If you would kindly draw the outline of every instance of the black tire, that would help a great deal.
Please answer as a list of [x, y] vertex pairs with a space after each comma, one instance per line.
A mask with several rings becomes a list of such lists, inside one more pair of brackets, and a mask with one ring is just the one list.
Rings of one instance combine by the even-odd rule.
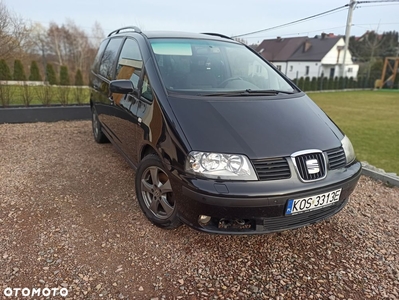
[[177, 215], [177, 208], [169, 178], [161, 161], [157, 155], [153, 154], [148, 154], [141, 162], [137, 170], [135, 181], [137, 199], [142, 210], [148, 219], [157, 226], [166, 229], [173, 229], [178, 227], [182, 224]]
[[110, 141], [108, 139], [102, 131], [101, 123], [100, 123], [96, 110], [93, 105], [92, 110], [92, 126], [93, 134], [94, 138], [97, 143], [106, 143]]

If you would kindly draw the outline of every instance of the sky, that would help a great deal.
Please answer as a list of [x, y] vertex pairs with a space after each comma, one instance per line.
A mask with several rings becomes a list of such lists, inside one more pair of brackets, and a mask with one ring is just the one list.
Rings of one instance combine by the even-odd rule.
[[[91, 29], [96, 21], [100, 24], [106, 34], [118, 28], [131, 25], [140, 27], [142, 31], [151, 30], [165, 30], [195, 32], [215, 32], [224, 34], [229, 36], [242, 34], [276, 26], [300, 19], [348, 4], [350, 0], [239, 0], [220, 1], [214, 0], [187, 1], [179, 0], [115, 0], [111, 1], [77, 0], [60, 1], [56, 0], [0, 0], [6, 5], [8, 9], [27, 20], [41, 23], [46, 28], [51, 21], [61, 25], [69, 19], [73, 21], [90, 35]], [[312, 37], [323, 32], [344, 35], [348, 9], [339, 11], [304, 22], [243, 37], [249, 43], [258, 43], [265, 39], [271, 39], [279, 36], [284, 37], [307, 36]], [[395, 3], [382, 3], [358, 4], [354, 11], [351, 29], [351, 35], [359, 36], [369, 29], [381, 33], [385, 31], [399, 31], [399, 1]]]

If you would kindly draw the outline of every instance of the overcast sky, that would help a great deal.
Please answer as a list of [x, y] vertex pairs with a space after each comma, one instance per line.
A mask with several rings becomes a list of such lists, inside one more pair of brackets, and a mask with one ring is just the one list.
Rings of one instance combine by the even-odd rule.
[[[267, 28], [279, 25], [326, 11], [347, 4], [350, 0], [304, 0], [300, 1], [288, 0], [231, 0], [227, 1], [215, 0], [186, 1], [180, 0], [115, 0], [111, 1], [77, 0], [2, 0], [10, 10], [24, 18], [35, 22], [39, 22], [46, 26], [52, 21], [62, 25], [69, 18], [89, 33], [95, 21], [99, 22], [106, 34], [115, 29], [125, 26], [134, 25], [138, 26], [143, 30], [171, 30], [197, 32], [216, 32], [231, 36]], [[374, 30], [380, 32], [394, 30], [399, 31], [399, 2], [395, 3], [385, 3], [359, 4], [354, 12], [351, 31], [351, 35], [360, 35], [367, 30]], [[305, 22], [244, 37], [249, 43], [261, 41], [266, 38], [297, 36], [313, 36], [322, 32], [344, 34], [347, 15], [347, 9], [340, 11]]]

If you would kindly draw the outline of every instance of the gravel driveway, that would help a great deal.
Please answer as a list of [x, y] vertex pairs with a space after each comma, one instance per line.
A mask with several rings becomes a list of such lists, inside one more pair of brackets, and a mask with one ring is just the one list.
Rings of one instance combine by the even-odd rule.
[[21, 297], [5, 297], [3, 291], [18, 288], [67, 288], [69, 299], [330, 299], [399, 299], [399, 190], [362, 176], [357, 188], [348, 205], [342, 212], [327, 221], [301, 229], [277, 234], [254, 236], [219, 236], [200, 233], [184, 226], [172, 231], [166, 231], [151, 225], [140, 211], [134, 192], [134, 172], [110, 144], [97, 145], [92, 138], [90, 121], [0, 125], [0, 299], [16, 299]]

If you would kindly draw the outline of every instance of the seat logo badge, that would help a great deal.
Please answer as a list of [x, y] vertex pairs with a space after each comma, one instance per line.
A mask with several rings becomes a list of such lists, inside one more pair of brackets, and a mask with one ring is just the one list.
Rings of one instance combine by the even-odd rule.
[[320, 169], [318, 161], [315, 159], [311, 159], [306, 161], [307, 170], [309, 174], [314, 174], [319, 173]]

